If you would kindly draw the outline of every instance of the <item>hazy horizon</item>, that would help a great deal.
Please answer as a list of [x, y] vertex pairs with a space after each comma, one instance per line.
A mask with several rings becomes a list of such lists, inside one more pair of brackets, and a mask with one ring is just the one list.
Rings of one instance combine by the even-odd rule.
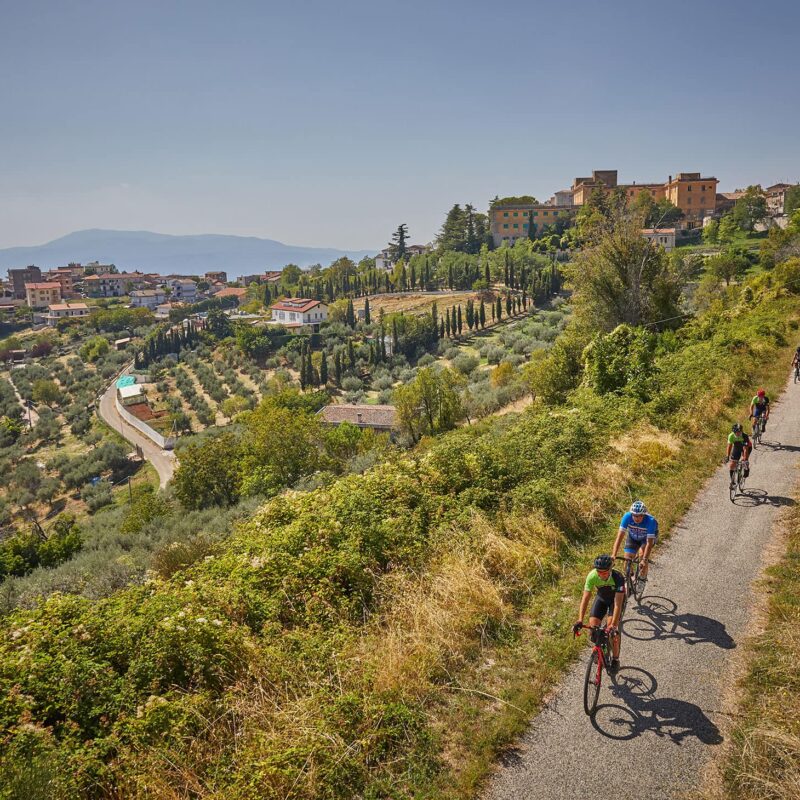
[[618, 169], [621, 182], [663, 180], [681, 170], [717, 176], [721, 191], [800, 178], [796, 141], [800, 107], [792, 47], [800, 9], [785, 0], [758, 9], [740, 0], [717, 6], [678, 0], [665, 11], [630, 0], [605, 5], [579, 0], [567, 6], [514, 0], [497, 9], [481, 3], [408, 2], [401, 7], [355, 0], [332, 5], [313, 0], [297, 7], [244, 0], [221, 6], [208, 0], [112, 4], [81, 0], [69, 6], [46, 0], [33, 4], [5, 4], [0, 37], [0, 101], [6, 123], [0, 131], [0, 248], [39, 245], [85, 229], [142, 230], [174, 235], [220, 234], [265, 238], [299, 246], [375, 251], [385, 246], [399, 222], [409, 224], [411, 242], [430, 242], [453, 203], [472, 203], [483, 210], [494, 195], [533, 194], [542, 200], [594, 169]]

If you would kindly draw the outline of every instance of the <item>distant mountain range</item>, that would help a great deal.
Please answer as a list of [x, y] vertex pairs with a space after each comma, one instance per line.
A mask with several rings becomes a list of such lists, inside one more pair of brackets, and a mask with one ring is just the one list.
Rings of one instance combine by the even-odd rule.
[[227, 235], [168, 235], [149, 232], [91, 229], [72, 233], [42, 245], [0, 249], [0, 270], [34, 264], [44, 269], [65, 265], [70, 262], [85, 263], [98, 260], [101, 264], [115, 264], [120, 271], [140, 270], [144, 272], [197, 274], [213, 270], [226, 270], [230, 279], [243, 275], [279, 268], [292, 262], [303, 268], [320, 262], [324, 267], [341, 256], [348, 256], [357, 261], [364, 256], [373, 255], [375, 251], [307, 247], [287, 245], [275, 240]]

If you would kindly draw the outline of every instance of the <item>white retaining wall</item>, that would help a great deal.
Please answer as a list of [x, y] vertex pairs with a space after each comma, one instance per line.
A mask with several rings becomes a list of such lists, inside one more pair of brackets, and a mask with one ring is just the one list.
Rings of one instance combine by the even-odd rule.
[[165, 437], [157, 432], [144, 422], [133, 415], [120, 403], [115, 390], [115, 406], [120, 416], [130, 425], [157, 444], [163, 449], [173, 450], [176, 441], [175, 437]]

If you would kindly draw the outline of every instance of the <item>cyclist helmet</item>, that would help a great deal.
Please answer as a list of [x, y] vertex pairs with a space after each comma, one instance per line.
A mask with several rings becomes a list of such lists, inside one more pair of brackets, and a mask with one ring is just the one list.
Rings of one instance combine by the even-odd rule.
[[607, 554], [603, 554], [598, 556], [597, 556], [594, 562], [594, 567], [599, 570], [607, 570], [611, 568], [613, 563], [613, 560], [611, 556]]
[[757, 396], [761, 398], [765, 397], [765, 391], [763, 388], [759, 388], [757, 392]]
[[732, 427], [733, 434], [734, 433], [741, 433], [742, 429], [742, 425], [739, 423], [735, 423]]
[[643, 501], [637, 500], [631, 505], [630, 509], [630, 513], [637, 515], [642, 515], [647, 513], [647, 508]]

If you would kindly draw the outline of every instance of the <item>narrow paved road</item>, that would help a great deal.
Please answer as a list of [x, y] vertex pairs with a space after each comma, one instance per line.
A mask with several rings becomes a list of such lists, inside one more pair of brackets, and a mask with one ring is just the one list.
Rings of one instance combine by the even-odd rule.
[[724, 739], [721, 732], [725, 720], [721, 709], [728, 667], [749, 621], [753, 595], [751, 584], [760, 572], [762, 555], [781, 507], [791, 506], [800, 455], [800, 387], [789, 383], [780, 401], [774, 404], [764, 443], [751, 458], [752, 470], [746, 493], [731, 503], [727, 493], [727, 467], [720, 467], [668, 541], [658, 545], [646, 595], [639, 610], [633, 602], [623, 623], [622, 666], [614, 683], [605, 678], [594, 723], [583, 711], [582, 694], [586, 657], [569, 672], [558, 691], [499, 770], [484, 795], [485, 800], [584, 800], [600, 793], [616, 800], [677, 797], [697, 784], [702, 771]]
[[159, 476], [160, 486], [163, 490], [174, 474], [176, 463], [174, 452], [161, 449], [158, 445], [125, 422], [119, 414], [114, 403], [116, 388], [114, 380], [101, 397], [98, 406], [98, 414], [106, 423], [132, 444], [140, 446], [145, 458], [153, 465]]

